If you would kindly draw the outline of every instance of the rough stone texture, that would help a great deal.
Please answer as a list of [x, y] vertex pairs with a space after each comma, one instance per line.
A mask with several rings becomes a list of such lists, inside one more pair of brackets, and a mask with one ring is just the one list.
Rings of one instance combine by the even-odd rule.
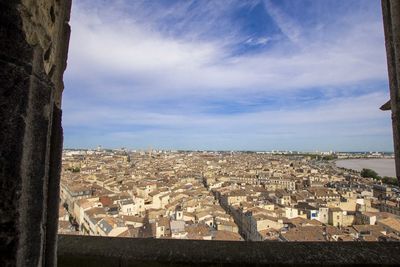
[[[61, 123], [62, 111], [54, 104], [53, 115], [52, 132], [50, 148], [49, 177], [48, 185], [47, 218], [47, 227], [46, 244], [54, 244], [51, 246], [46, 246], [45, 256], [48, 262], [52, 263], [57, 261], [57, 243], [58, 221], [58, 214], [60, 194], [60, 183], [61, 161], [63, 138]], [[47, 265], [51, 267], [51, 264]]]
[[12, 0], [0, 0], [0, 176], [0, 266], [54, 266], [56, 257], [55, 251], [58, 204], [59, 168], [61, 160], [62, 132], [61, 123], [60, 98], [63, 87], [62, 75], [65, 68], [69, 34], [68, 22], [71, 2], [58, 0], [38, 1]]
[[39, 45], [42, 49], [43, 53], [42, 58], [44, 67], [44, 71], [55, 85], [55, 103], [60, 109], [62, 92], [64, 87], [63, 82], [63, 74], [66, 67], [70, 31], [70, 27], [68, 23], [70, 19], [71, 0], [22, 0], [19, 9], [22, 18], [23, 28], [27, 42], [31, 45]]
[[303, 265], [335, 265], [339, 266], [348, 265], [376, 265], [397, 266], [400, 261], [400, 254], [395, 252], [400, 251], [400, 242], [261, 242], [208, 241], [183, 240], [114, 238], [87, 236], [69, 236], [59, 235], [58, 260], [60, 267], [81, 266], [173, 266], [213, 265], [211, 266], [232, 265], [244, 266], [251, 265], [269, 265], [273, 266], [290, 265], [296, 266]]
[[382, 8], [384, 25], [385, 39], [387, 57], [390, 91], [390, 107], [392, 115], [392, 119], [394, 147], [396, 166], [396, 173], [397, 179], [400, 185], [400, 86], [399, 88], [400, 82], [400, 1], [396, 0], [382, 0]]

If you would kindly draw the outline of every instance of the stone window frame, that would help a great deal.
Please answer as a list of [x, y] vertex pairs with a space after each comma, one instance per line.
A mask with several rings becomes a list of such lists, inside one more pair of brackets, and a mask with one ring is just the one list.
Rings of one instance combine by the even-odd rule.
[[[0, 174], [0, 219], [0, 262], [5, 266], [56, 266], [58, 256], [60, 266], [73, 266], [80, 262], [109, 264], [109, 266], [119, 266], [146, 262], [151, 264], [168, 263], [217, 263], [269, 264], [324, 263], [328, 264], [377, 263], [395, 264], [400, 262], [400, 254], [393, 251], [400, 251], [400, 244], [388, 242], [374, 243], [304, 243], [300, 242], [288, 243], [208, 241], [178, 240], [136, 239], [57, 235], [58, 212], [62, 147], [63, 140], [61, 100], [63, 88], [63, 74], [66, 67], [70, 29], [69, 23], [71, 6], [71, 0], [1, 0], [0, 5]], [[382, 5], [391, 99], [380, 108], [384, 110], [391, 110], [392, 116], [397, 179], [400, 180], [400, 107], [400, 0], [382, 0]], [[293, 257], [287, 257], [282, 251], [288, 253]]]

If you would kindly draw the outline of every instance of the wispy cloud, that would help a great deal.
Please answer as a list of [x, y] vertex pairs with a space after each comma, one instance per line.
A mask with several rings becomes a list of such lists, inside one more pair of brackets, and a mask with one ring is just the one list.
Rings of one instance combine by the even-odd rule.
[[[173, 147], [172, 137], [163, 138], [156, 132], [162, 132], [167, 136], [187, 134], [180, 146], [195, 148], [218, 145], [210, 139], [220, 140], [219, 148], [233, 148], [239, 143], [241, 148], [262, 146], [260, 142], [243, 142], [256, 133], [256, 140], [268, 141], [275, 134], [289, 137], [302, 136], [309, 144], [302, 148], [311, 148], [317, 134], [329, 136], [335, 140], [332, 147], [341, 143], [335, 136], [350, 138], [361, 124], [369, 130], [357, 134], [364, 136], [374, 133], [375, 147], [390, 149], [391, 143], [386, 130], [382, 130], [382, 122], [388, 130], [389, 117], [377, 109], [386, 99], [387, 74], [381, 20], [369, 8], [367, 13], [361, 9], [351, 14], [337, 15], [336, 24], [318, 13], [321, 9], [315, 7], [316, 18], [292, 17], [293, 11], [288, 12], [287, 5], [274, 1], [233, 1], [187, 1], [168, 4], [161, 1], [143, 2], [117, 1], [111, 8], [102, 2], [83, 1], [74, 3], [72, 19], [72, 32], [64, 101], [64, 124], [67, 132], [66, 143], [73, 146], [79, 135], [91, 134], [98, 129], [104, 132], [95, 140], [113, 146], [122, 144], [112, 140], [112, 136], [131, 136], [125, 145], [135, 146], [141, 143], [156, 143], [160, 146]], [[273, 148], [297, 146], [290, 141], [279, 140]], [[148, 132], [137, 140], [133, 138], [140, 131]], [[354, 23], [355, 17], [365, 16], [361, 23]], [[342, 9], [347, 2], [341, 1], [338, 5]], [[368, 7], [374, 3], [363, 3]], [[310, 10], [297, 10], [301, 13]], [[314, 127], [317, 131], [308, 131]]]
[[[102, 79], [109, 80], [115, 76], [131, 80], [133, 84], [142, 84], [142, 90], [169, 91], [177, 91], [181, 93], [191, 93], [190, 88], [198, 94], [206, 93], [217, 90], [230, 91], [272, 91], [283, 89], [301, 90], [307, 87], [341, 85], [363, 81], [386, 78], [385, 60], [382, 35], [379, 23], [369, 24], [369, 35], [365, 34], [362, 28], [352, 24], [353, 30], [346, 30], [339, 42], [333, 39], [331, 44], [321, 43], [316, 40], [309, 40], [308, 46], [297, 51], [291, 51], [282, 42], [282, 49], [276, 48], [255, 54], [228, 57], [230, 52], [224, 43], [218, 43], [218, 40], [189, 40], [164, 36], [145, 27], [126, 20], [115, 21], [111, 24], [101, 23], [101, 18], [97, 13], [76, 14], [74, 32], [72, 38], [70, 63], [72, 76], [86, 80], [97, 82]], [[253, 42], [260, 43], [265, 42], [265, 37], [261, 37]], [[370, 41], [380, 39], [380, 43]]]
[[302, 30], [294, 20], [290, 17], [285, 14], [280, 8], [275, 5], [270, 0], [266, 0], [264, 1], [266, 10], [270, 16], [271, 16], [282, 32], [288, 39], [294, 43], [299, 43], [301, 40]]

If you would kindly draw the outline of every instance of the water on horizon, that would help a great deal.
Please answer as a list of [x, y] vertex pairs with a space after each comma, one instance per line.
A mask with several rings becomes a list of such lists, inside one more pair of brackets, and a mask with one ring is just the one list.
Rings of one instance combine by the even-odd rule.
[[355, 170], [360, 171], [364, 168], [372, 169], [378, 173], [378, 175], [383, 176], [395, 177], [395, 163], [394, 159], [345, 159], [343, 160], [338, 160], [335, 162], [338, 167], [341, 167]]

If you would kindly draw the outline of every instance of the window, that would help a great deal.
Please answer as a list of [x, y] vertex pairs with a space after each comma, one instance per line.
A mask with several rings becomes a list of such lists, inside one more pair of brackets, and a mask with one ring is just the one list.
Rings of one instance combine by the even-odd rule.
[[[373, 76], [370, 67], [381, 63], [374, 51], [384, 51], [383, 46], [375, 44], [352, 23], [344, 27], [318, 17], [323, 22], [301, 35], [286, 29], [276, 14], [286, 14], [289, 22], [299, 20], [298, 27], [314, 23], [300, 16], [300, 12], [271, 1], [226, 5], [229, 11], [258, 16], [273, 30], [267, 33], [262, 29], [246, 29], [247, 25], [257, 25], [251, 16], [242, 18], [253, 23], [243, 23], [239, 31], [240, 41], [226, 44], [218, 43], [225, 36], [228, 42], [232, 27], [223, 28], [225, 24], [221, 23], [205, 30], [215, 33], [207, 38], [192, 34], [193, 40], [189, 40], [172, 27], [166, 27], [148, 16], [139, 16], [144, 5], [131, 6], [123, 1], [117, 4], [113, 15], [102, 5], [91, 9], [91, 1], [83, 1], [75, 5], [72, 17], [77, 26], [76, 36], [72, 35], [70, 71], [67, 76], [65, 93], [66, 143], [70, 145], [83, 143], [88, 144], [100, 140], [112, 144], [153, 140], [178, 145], [187, 142], [186, 131], [172, 138], [168, 129], [194, 129], [187, 135], [200, 137], [209, 132], [214, 146], [231, 144], [244, 147], [249, 144], [263, 144], [271, 136], [289, 143], [307, 138], [308, 144], [321, 143], [323, 139], [339, 144], [337, 132], [345, 133], [345, 144], [352, 146], [360, 140], [347, 136], [355, 132], [361, 117], [367, 119], [367, 126], [376, 125], [382, 118], [388, 126], [390, 118], [380, 115], [379, 119], [362, 117], [372, 111], [371, 102], [384, 95], [380, 88], [387, 80], [381, 76]], [[108, 195], [110, 199], [101, 216], [119, 219], [118, 211], [112, 208], [115, 196], [139, 199], [145, 203], [138, 215], [142, 229], [151, 229], [153, 223], [168, 218], [172, 221], [186, 221], [185, 229], [189, 229], [189, 221], [193, 221], [200, 230], [207, 224], [202, 213], [218, 213], [208, 208], [217, 206], [221, 214], [213, 215], [229, 225], [236, 225], [240, 233], [249, 231], [247, 217], [259, 222], [266, 218], [257, 218], [257, 213], [275, 218], [285, 217], [290, 207], [289, 221], [294, 213], [289, 201], [296, 205], [311, 204], [317, 206], [328, 204], [342, 191], [331, 185], [331, 171], [338, 175], [337, 183], [344, 188], [349, 176], [331, 166], [328, 172], [321, 164], [339, 156], [352, 156], [352, 153], [338, 153], [334, 151], [303, 153], [295, 151], [245, 151], [238, 149], [234, 151], [182, 151], [149, 146], [145, 148], [137, 149], [128, 148], [67, 150], [64, 157], [65, 161], [81, 161], [80, 175], [90, 173], [98, 182], [93, 197]], [[73, 96], [89, 94], [90, 90], [96, 92], [91, 104], [79, 97], [85, 110], [71, 108]], [[189, 214], [182, 220], [173, 217], [173, 205], [191, 203], [182, 207]], [[374, 24], [381, 19], [375, 12], [371, 16], [372, 36], [378, 40], [382, 29]], [[73, 69], [76, 62], [90, 70], [96, 82], [78, 76], [83, 69]], [[339, 12], [328, 12], [326, 16], [341, 14], [354, 19], [352, 12], [346, 12], [348, 3], [344, 2], [337, 6]], [[205, 23], [184, 19], [180, 22], [191, 32]], [[289, 190], [296, 190], [295, 184], [299, 184], [298, 191], [306, 196], [294, 199], [287, 195]], [[216, 11], [228, 25], [241, 21], [224, 16], [226, 12]], [[275, 205], [269, 210], [256, 202], [266, 199]], [[300, 211], [300, 218], [311, 221], [312, 212]], [[102, 123], [106, 132], [99, 135], [93, 130]], [[366, 83], [371, 87], [365, 91], [354, 90], [353, 83], [360, 88]], [[200, 12], [203, 7], [199, 2], [189, 13], [196, 18], [191, 12]], [[266, 127], [264, 116], [275, 122], [275, 127]], [[336, 30], [342, 38], [332, 38], [327, 30]], [[228, 193], [243, 190], [251, 199], [233, 194]], [[138, 14], [137, 19], [117, 19], [128, 14]], [[361, 43], [365, 45], [357, 54], [351, 48]], [[327, 124], [319, 119], [319, 112], [329, 119]], [[196, 101], [192, 101], [192, 90], [200, 95]], [[300, 101], [289, 103], [293, 99], [304, 99], [312, 108]], [[367, 105], [351, 105], [352, 100], [358, 100]], [[338, 44], [338, 39], [350, 42], [348, 46]], [[172, 109], [176, 106], [185, 111], [183, 115]], [[376, 4], [359, 2], [367, 7], [363, 12]], [[344, 125], [336, 122], [347, 114]], [[268, 75], [281, 78], [272, 83]], [[269, 131], [281, 127], [283, 134]], [[255, 209], [254, 213], [242, 215], [248, 209]], [[82, 112], [90, 117], [81, 121]], [[268, 91], [270, 86], [278, 88], [275, 92]], [[371, 57], [375, 60], [372, 64], [365, 64]], [[372, 74], [375, 83], [367, 83]], [[291, 120], [292, 116], [300, 119], [301, 123]], [[187, 14], [183, 13], [174, 19], [179, 20]], [[143, 98], [137, 103], [136, 92]], [[281, 110], [287, 111], [288, 117], [282, 116]], [[221, 134], [221, 124], [228, 133]], [[276, 232], [284, 232], [283, 227], [277, 227]], [[291, 110], [292, 103], [301, 108]], [[73, 178], [71, 173], [65, 172], [65, 177]], [[115, 183], [113, 176], [123, 177]], [[220, 26], [222, 30], [217, 34], [214, 30]], [[331, 97], [331, 91], [336, 91], [337, 96]], [[178, 126], [169, 124], [176, 119]], [[316, 29], [322, 25], [330, 29]], [[78, 127], [81, 134], [73, 133]], [[77, 46], [77, 39], [84, 46]], [[300, 139], [291, 132], [298, 132]], [[293, 90], [293, 94], [287, 94], [287, 90]], [[315, 124], [308, 123], [310, 117]], [[156, 2], [153, 8], [162, 4]], [[286, 50], [280, 50], [283, 43]], [[290, 121], [283, 125], [280, 121]]]

